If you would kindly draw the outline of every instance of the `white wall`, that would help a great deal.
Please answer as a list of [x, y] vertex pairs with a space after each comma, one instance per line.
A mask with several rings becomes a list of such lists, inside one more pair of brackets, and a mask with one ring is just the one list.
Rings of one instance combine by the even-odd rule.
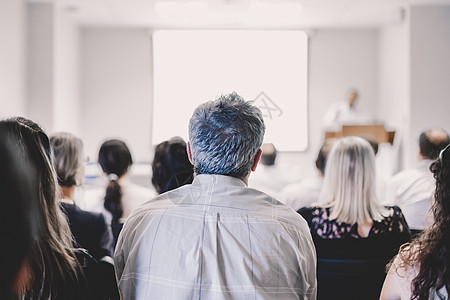
[[410, 97], [410, 36], [409, 11], [405, 10], [404, 19], [397, 22], [393, 22], [385, 25], [379, 31], [380, 70], [379, 71], [379, 95], [377, 111], [377, 117], [384, 120], [389, 125], [391, 129], [396, 130], [395, 144], [394, 145], [396, 151], [393, 161], [392, 172], [394, 173], [405, 167], [411, 163], [411, 152], [406, 150], [404, 143], [411, 140], [410, 131], [410, 116], [411, 112]]
[[0, 53], [0, 118], [3, 118], [18, 115], [24, 115], [26, 110], [25, 97], [25, 60], [26, 56], [25, 41], [25, 20], [26, 16], [25, 9], [25, 5], [23, 0], [2, 0], [0, 3], [0, 38], [1, 42]]
[[81, 126], [82, 118], [80, 113], [79, 84], [79, 28], [70, 12], [58, 6], [54, 11], [55, 26], [54, 55], [54, 68], [53, 107], [53, 126], [52, 131], [62, 131], [69, 132], [78, 136], [81, 134]]
[[[90, 158], [95, 161], [99, 146], [105, 138], [116, 137], [123, 138], [134, 151], [136, 159], [150, 161], [151, 103], [152, 98], [151, 53], [151, 42], [146, 31], [138, 29], [120, 29], [85, 27], [81, 31], [81, 55], [82, 135]], [[364, 29], [361, 30], [319, 30], [310, 38], [309, 55], [309, 133], [310, 145], [307, 151], [300, 153], [281, 153], [278, 162], [290, 169], [301, 178], [314, 174], [315, 170], [314, 161], [324, 138], [321, 119], [328, 106], [335, 101], [344, 100], [348, 87], [357, 87], [361, 92], [360, 110], [373, 117], [377, 107], [378, 93], [378, 34], [376, 30]]]
[[47, 131], [51, 131], [53, 127], [53, 100], [54, 78], [54, 29], [53, 4], [49, 3], [27, 3], [27, 35], [28, 39], [27, 48], [27, 105], [28, 117], [40, 124], [43, 129]]
[[37, 122], [50, 134], [56, 131], [66, 131], [77, 135], [81, 134], [80, 125], [79, 81], [78, 36], [78, 26], [69, 12], [61, 8], [59, 4], [50, 3], [32, 2], [27, 5], [28, 22], [27, 26], [28, 45], [27, 43], [28, 56], [27, 73], [28, 85], [27, 102], [28, 106], [27, 115], [33, 120]]
[[135, 161], [150, 161], [151, 108], [152, 98], [152, 65], [151, 40], [147, 30], [136, 29], [94, 28], [87, 27], [81, 29], [81, 97], [82, 137], [85, 143], [85, 148], [91, 160], [96, 161], [98, 150], [103, 140], [111, 138], [119, 138], [127, 142], [133, 153]]
[[374, 30], [363, 29], [359, 30], [318, 30], [310, 37], [309, 55], [309, 148], [306, 152], [298, 153], [285, 153], [280, 155], [280, 162], [292, 167], [292, 161], [301, 171], [300, 177], [310, 176], [315, 170], [314, 162], [318, 152], [324, 140], [324, 132], [322, 126], [322, 118], [330, 104], [345, 99], [347, 88], [354, 87], [358, 89], [361, 97], [357, 107], [364, 113], [374, 116], [378, 98], [377, 88], [378, 76], [378, 33]]
[[422, 6], [411, 8], [411, 134], [416, 144], [421, 131], [426, 128], [438, 126], [450, 131], [450, 119], [449, 115], [450, 109], [450, 6], [436, 6], [432, 7]]
[[400, 169], [407, 168], [415, 164], [418, 159], [418, 137], [423, 130], [432, 127], [441, 127], [450, 132], [450, 119], [448, 115], [450, 108], [449, 96], [450, 92], [450, 61], [449, 57], [450, 49], [450, 6], [412, 6], [406, 13], [405, 20], [399, 24], [388, 24], [380, 30], [380, 97], [378, 113], [379, 116], [385, 115], [390, 124], [394, 124], [401, 135], [401, 145], [399, 153]]

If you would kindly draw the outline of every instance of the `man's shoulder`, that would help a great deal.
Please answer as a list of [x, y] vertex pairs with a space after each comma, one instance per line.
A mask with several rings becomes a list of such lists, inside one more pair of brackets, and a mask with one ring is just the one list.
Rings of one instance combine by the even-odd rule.
[[411, 176], [416, 176], [420, 174], [416, 168], [407, 168], [409, 169], [405, 169], [397, 173], [392, 176], [390, 182], [393, 184], [397, 184], [403, 182], [411, 181]]
[[411, 184], [417, 181], [418, 180], [424, 180], [432, 179], [433, 177], [431, 171], [429, 171], [420, 166], [416, 166], [416, 167], [409, 168], [401, 171], [392, 176], [390, 180], [391, 185], [396, 185], [401, 184], [401, 185], [410, 183]]

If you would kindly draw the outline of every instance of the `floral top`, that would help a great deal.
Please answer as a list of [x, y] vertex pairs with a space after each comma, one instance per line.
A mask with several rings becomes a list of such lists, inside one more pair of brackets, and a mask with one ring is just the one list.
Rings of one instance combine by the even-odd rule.
[[352, 224], [338, 222], [335, 220], [329, 220], [330, 212], [330, 208], [315, 207], [303, 208], [298, 211], [307, 221], [316, 247], [318, 257], [323, 258], [346, 259], [390, 259], [398, 252], [398, 248], [404, 243], [410, 241], [411, 237], [411, 233], [400, 208], [395, 206], [391, 207], [387, 207], [390, 214], [380, 221], [374, 221], [369, 233], [367, 237], [360, 236], [358, 232], [358, 223]]

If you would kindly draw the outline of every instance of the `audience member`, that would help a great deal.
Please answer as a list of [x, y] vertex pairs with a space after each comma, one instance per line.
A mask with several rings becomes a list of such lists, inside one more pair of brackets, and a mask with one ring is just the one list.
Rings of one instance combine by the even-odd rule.
[[432, 128], [421, 133], [419, 140], [419, 162], [414, 168], [403, 170], [392, 177], [388, 186], [386, 198], [388, 204], [396, 205], [400, 207], [411, 229], [418, 231], [422, 230], [431, 224], [432, 220], [429, 213], [433, 200], [432, 194], [435, 186], [435, 181], [429, 167], [432, 161], [437, 158], [440, 150], [450, 143], [449, 134], [442, 129], [438, 128]]
[[152, 191], [144, 187], [132, 183], [127, 176], [129, 169], [133, 163], [131, 153], [126, 144], [122, 141], [113, 139], [106, 141], [101, 145], [98, 156], [99, 163], [103, 171], [107, 176], [109, 182], [106, 188], [106, 194], [104, 197], [104, 207], [111, 213], [112, 217], [111, 223], [114, 239], [114, 246], [117, 242], [118, 236], [126, 219], [130, 214], [134, 210], [146, 201], [150, 200], [155, 195]]
[[385, 207], [378, 204], [376, 194], [374, 153], [369, 143], [364, 139], [357, 137], [345, 137], [336, 142], [328, 159], [323, 188], [318, 206], [300, 209], [299, 213], [307, 220], [317, 249], [317, 257], [322, 258], [347, 259], [390, 259], [396, 254], [400, 245], [410, 240], [410, 231], [399, 207]]
[[435, 223], [426, 229], [424, 233], [409, 244], [403, 246], [398, 255], [391, 265], [384, 283], [380, 300], [397, 299], [448, 299], [448, 291], [450, 284], [450, 246], [449, 242], [450, 230], [450, 149], [448, 145], [441, 153], [438, 159], [432, 163], [430, 167], [436, 181], [436, 184], [434, 196], [435, 200], [432, 207]]
[[13, 137], [6, 137], [4, 131], [0, 130], [0, 184], [2, 213], [0, 219], [0, 233], [4, 247], [0, 247], [0, 264], [2, 267], [0, 274], [0, 299], [10, 300], [19, 298], [20, 291], [30, 284], [31, 277], [28, 274], [27, 262], [30, 258], [32, 251], [33, 242], [37, 237], [37, 230], [39, 223], [36, 213], [37, 208], [34, 206], [37, 201], [36, 196], [33, 192], [36, 188], [33, 174], [35, 171], [31, 165], [25, 165], [19, 158], [13, 146], [20, 142]]
[[174, 137], [168, 141], [164, 141], [156, 146], [154, 158], [152, 164], [152, 183], [158, 193], [161, 194], [179, 187], [183, 185], [192, 183], [193, 177], [193, 167], [189, 160], [187, 153], [186, 143], [181, 137]]
[[290, 208], [259, 191], [247, 188], [249, 174], [255, 170], [260, 158], [265, 125], [260, 110], [233, 93], [198, 106], [189, 122], [189, 133], [188, 154], [193, 163], [196, 176], [193, 183], [163, 194], [134, 211], [129, 217], [119, 238], [115, 255], [119, 287], [125, 299], [144, 299], [150, 297], [157, 299], [243, 299], [251, 298], [316, 299], [316, 259], [314, 247], [306, 222]]
[[285, 186], [294, 182], [295, 180], [292, 175], [287, 173], [285, 168], [281, 168], [276, 162], [277, 155], [278, 153], [275, 147], [272, 143], [264, 143], [262, 146], [262, 151], [261, 160], [256, 171], [252, 174], [252, 178], [249, 182], [249, 187], [256, 189], [265, 193], [275, 198], [279, 198], [279, 195], [281, 191]]
[[51, 136], [50, 141], [54, 156], [54, 163], [60, 188], [60, 204], [63, 210], [67, 215], [71, 231], [74, 236], [76, 244], [88, 250], [91, 255], [98, 260], [106, 256], [112, 257], [112, 233], [109, 225], [107, 225], [102, 214], [94, 213], [82, 210], [76, 205], [73, 199], [74, 190], [77, 185], [81, 185], [84, 176], [83, 153], [83, 144], [80, 139], [68, 133], [59, 133]]
[[287, 186], [280, 192], [280, 200], [297, 211], [298, 210], [303, 207], [309, 206], [318, 201], [322, 188], [327, 159], [330, 152], [337, 139], [327, 139], [321, 147], [316, 160], [315, 165], [318, 171], [316, 176], [304, 179], [301, 183], [294, 183]]
[[0, 122], [0, 135], [2, 140], [7, 140], [9, 144], [14, 145], [14, 149], [25, 166], [30, 166], [30, 170], [36, 170], [35, 178], [37, 182], [35, 189], [32, 193], [36, 196], [36, 207], [40, 220], [39, 226], [36, 227], [37, 235], [33, 242], [31, 252], [27, 260], [26, 272], [29, 276], [19, 291], [21, 299], [96, 299], [89, 290], [88, 283], [83, 275], [81, 260], [85, 263], [95, 260], [83, 251], [78, 251], [76, 256], [72, 243], [72, 236], [67, 222], [64, 215], [58, 205], [57, 198], [57, 178], [52, 162], [52, 158], [50, 144], [47, 136], [37, 124], [24, 118], [13, 118]]

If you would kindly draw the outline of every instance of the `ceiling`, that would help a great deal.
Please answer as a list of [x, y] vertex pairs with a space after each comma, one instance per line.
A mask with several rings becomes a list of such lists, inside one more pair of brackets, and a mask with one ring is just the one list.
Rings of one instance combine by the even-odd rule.
[[[390, 22], [398, 22], [402, 20], [404, 13], [404, 9], [411, 5], [450, 5], [450, 0], [54, 0], [63, 13], [70, 14], [79, 22], [85, 25], [120, 26], [135, 26], [159, 29], [160, 28], [244, 28], [301, 29], [331, 27], [378, 27]], [[29, 0], [29, 2], [53, 2], [53, 0]]]

